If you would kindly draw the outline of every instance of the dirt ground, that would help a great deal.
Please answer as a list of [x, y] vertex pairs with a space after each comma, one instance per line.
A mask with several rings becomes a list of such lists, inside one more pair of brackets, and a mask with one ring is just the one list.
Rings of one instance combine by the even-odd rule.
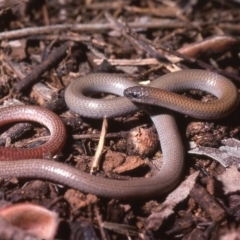
[[[66, 142], [61, 150], [53, 156], [48, 152], [44, 153], [43, 157], [50, 161], [66, 164], [89, 174], [94, 171], [97, 186], [99, 178], [113, 178], [122, 181], [134, 181], [138, 178], [150, 178], [155, 175], [162, 156], [158, 135], [149, 115], [150, 107], [140, 107], [138, 112], [106, 120], [84, 117], [69, 109], [64, 100], [64, 91], [69, 84], [77, 79], [90, 73], [98, 73], [121, 74], [130, 81], [147, 83], [167, 73], [188, 69], [201, 69], [219, 74], [229, 79], [238, 87], [240, 82], [239, 68], [240, 1], [236, 0], [175, 0], [138, 0], [97, 1], [91, 0], [80, 1], [4, 0], [0, 2], [0, 71], [0, 101], [2, 106], [17, 105], [34, 105], [46, 108], [58, 115], [66, 127]], [[240, 137], [239, 106], [226, 117], [215, 120], [200, 120], [178, 113], [174, 114], [185, 149], [184, 169], [179, 182], [166, 194], [157, 193], [154, 197], [143, 194], [144, 198], [130, 199], [121, 199], [96, 195], [91, 190], [83, 191], [80, 185], [75, 189], [69, 184], [39, 177], [9, 176], [0, 170], [0, 239], [101, 239], [105, 240], [126, 239], [142, 239], [146, 240], [163, 239], [240, 239], [239, 223], [240, 219], [240, 175], [238, 171], [240, 155], [239, 151], [240, 143], [236, 140]], [[38, 123], [21, 121], [16, 124], [12, 124], [2, 127], [0, 138], [0, 155], [5, 147], [18, 148], [36, 148], [49, 140], [49, 131]], [[207, 92], [191, 90], [179, 94], [205, 102], [214, 101], [215, 97]], [[91, 97], [111, 99], [117, 96], [100, 92]], [[92, 167], [94, 158], [99, 160], [96, 167]], [[4, 155], [0, 159], [5, 161], [8, 157]]]

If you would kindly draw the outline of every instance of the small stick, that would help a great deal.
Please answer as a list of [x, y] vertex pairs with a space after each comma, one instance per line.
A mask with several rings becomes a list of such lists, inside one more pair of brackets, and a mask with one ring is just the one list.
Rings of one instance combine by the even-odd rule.
[[[148, 58], [146, 59], [107, 59], [108, 62], [113, 66], [137, 66], [154, 65], [159, 65], [159, 61], [154, 58]], [[95, 59], [92, 61], [98, 65], [103, 64], [101, 63], [105, 60], [103, 59]]]
[[64, 41], [81, 42], [91, 42], [93, 39], [89, 36], [75, 35], [77, 36], [71, 35], [63, 34], [59, 36], [58, 34], [52, 34], [48, 35], [38, 35], [30, 36], [29, 35], [28, 40], [48, 41], [53, 41], [57, 39], [59, 41]]
[[[139, 35], [137, 33], [133, 32], [131, 28], [130, 27], [126, 27], [115, 19], [114, 18], [110, 13], [106, 12], [105, 16], [110, 23], [111, 23], [114, 28], [122, 32], [123, 35], [132, 43], [136, 45], [142, 50], [148, 53], [153, 57], [157, 59], [160, 63], [168, 64], [171, 63], [170, 59], [163, 55], [158, 52], [156, 48], [151, 42], [146, 39], [140, 39]], [[196, 63], [200, 66], [211, 71], [213, 71], [230, 78], [233, 80], [240, 82], [240, 78], [236, 75], [220, 69], [215, 67], [200, 60], [184, 55], [177, 51], [172, 50], [168, 48], [160, 47], [158, 47], [158, 49], [178, 57], [182, 59], [191, 63]], [[237, 43], [239, 41], [236, 39], [228, 39], [227, 36], [223, 42], [228, 43], [233, 41], [233, 42]], [[205, 46], [209, 44], [209, 42], [205, 42]], [[218, 41], [218, 45], [220, 45], [219, 43]]]
[[16, 84], [14, 88], [17, 93], [18, 93], [37, 82], [38, 81], [40, 76], [46, 71], [50, 69], [55, 65], [58, 63], [67, 55], [68, 51], [69, 48], [74, 46], [74, 43], [72, 42], [66, 42], [58, 48], [52, 53], [39, 65], [34, 68], [30, 74], [29, 74], [23, 79]]
[[96, 152], [95, 151], [95, 155], [93, 159], [92, 164], [90, 171], [91, 174], [95, 173], [97, 171], [99, 164], [100, 159], [104, 145], [105, 139], [106, 134], [108, 125], [107, 118], [105, 117], [104, 116], [103, 121], [102, 128], [99, 141]]
[[[84, 139], [89, 139], [93, 140], [95, 139], [99, 139], [101, 134], [97, 133], [92, 133], [90, 134], [85, 134], [77, 135], [73, 135], [73, 139], [75, 140]], [[120, 131], [122, 132], [111, 133], [107, 133], [105, 137], [106, 138], [126, 138], [129, 133], [129, 131]]]
[[[110, 23], [95, 23], [93, 24], [63, 24], [55, 25], [40, 27], [36, 27], [26, 28], [18, 30], [14, 30], [0, 33], [0, 40], [11, 39], [21, 38], [35, 35], [39, 35], [57, 33], [64, 31], [87, 32], [94, 32], [94, 33], [106, 31], [112, 29], [112, 24]], [[159, 19], [161, 20], [157, 20], [149, 21], [144, 23], [140, 22], [131, 22], [127, 25], [132, 28], [163, 29], [170, 29], [181, 28], [185, 27], [185, 23], [183, 22], [172, 20], [167, 20]]]
[[104, 230], [102, 226], [102, 216], [100, 215], [98, 207], [95, 205], [94, 206], [94, 210], [96, 218], [99, 228], [100, 233], [101, 235], [101, 239], [106, 240], [108, 239]]

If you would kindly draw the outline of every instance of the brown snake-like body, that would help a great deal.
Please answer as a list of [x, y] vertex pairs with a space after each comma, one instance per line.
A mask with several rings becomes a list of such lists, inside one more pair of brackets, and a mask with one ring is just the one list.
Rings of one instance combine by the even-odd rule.
[[[238, 92], [234, 84], [225, 78], [217, 74], [201, 70], [184, 70], [178, 72], [167, 74], [155, 80], [149, 84], [150, 88], [141, 86], [127, 79], [120, 75], [112, 74], [90, 74], [76, 80], [67, 87], [65, 94], [65, 100], [70, 109], [82, 116], [93, 118], [112, 117], [126, 116], [135, 112], [140, 108], [131, 101], [158, 105], [200, 119], [215, 119], [223, 117], [232, 112], [238, 104]], [[156, 127], [160, 139], [163, 156], [163, 164], [158, 174], [150, 178], [141, 178], [128, 181], [123, 181], [93, 176], [67, 165], [53, 161], [40, 159], [33, 159], [13, 161], [0, 161], [0, 177], [7, 177], [11, 176], [20, 177], [40, 178], [50, 180], [82, 191], [91, 193], [106, 197], [121, 198], [146, 198], [161, 195], [173, 189], [180, 181], [184, 165], [184, 150], [180, 135], [172, 112], [162, 108], [157, 112], [153, 112], [149, 111], [151, 118]], [[206, 91], [216, 96], [218, 99], [206, 103], [187, 98], [172, 92], [189, 90], [190, 89], [196, 89]], [[111, 100], [93, 99], [85, 96], [93, 92], [107, 92], [122, 96]], [[123, 96], [124, 92], [128, 98]]]

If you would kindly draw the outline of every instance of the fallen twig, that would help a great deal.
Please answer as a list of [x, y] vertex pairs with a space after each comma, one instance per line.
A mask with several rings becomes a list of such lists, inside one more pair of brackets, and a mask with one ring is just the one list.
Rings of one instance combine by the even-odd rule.
[[56, 64], [62, 60], [67, 54], [67, 52], [69, 48], [74, 46], [74, 43], [72, 42], [66, 42], [66, 43], [62, 45], [58, 48], [52, 53], [39, 65], [34, 68], [30, 74], [29, 74], [22, 80], [17, 83], [14, 88], [17, 93], [21, 92], [24, 89], [37, 82], [40, 76], [46, 71], [50, 69]]

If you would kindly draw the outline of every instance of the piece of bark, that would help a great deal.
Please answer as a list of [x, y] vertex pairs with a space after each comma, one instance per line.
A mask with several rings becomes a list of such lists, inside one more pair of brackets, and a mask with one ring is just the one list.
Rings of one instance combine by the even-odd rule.
[[167, 198], [164, 203], [162, 203], [160, 211], [152, 213], [147, 219], [146, 222], [146, 228], [148, 229], [155, 230], [159, 229], [163, 222], [167, 218], [174, 213], [174, 207], [188, 197], [190, 192], [194, 185], [197, 177], [198, 177], [199, 172], [196, 172], [191, 175], [183, 182], [179, 185], [179, 187], [169, 194]]
[[190, 191], [190, 195], [204, 210], [211, 218], [213, 221], [218, 222], [222, 221], [226, 216], [226, 212], [225, 211], [216, 201], [213, 196], [210, 195], [204, 188], [197, 184], [195, 184], [195, 187]]

